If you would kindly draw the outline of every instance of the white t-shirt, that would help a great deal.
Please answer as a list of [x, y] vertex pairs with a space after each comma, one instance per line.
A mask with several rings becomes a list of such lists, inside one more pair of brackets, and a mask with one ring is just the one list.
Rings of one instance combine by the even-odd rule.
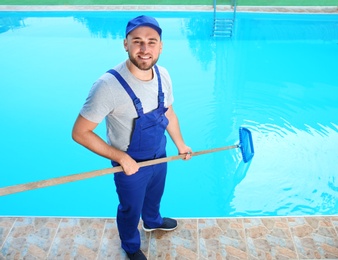
[[[126, 151], [130, 142], [132, 131], [133, 131], [134, 121], [138, 116], [131, 98], [116, 78], [111, 73], [105, 73], [93, 84], [85, 103], [80, 112], [84, 118], [95, 123], [99, 123], [106, 117], [107, 137], [107, 143], [121, 150]], [[114, 68], [125, 80], [129, 85], [141, 102], [144, 114], [150, 112], [158, 107], [158, 78], [153, 67], [153, 79], [149, 81], [141, 81], [132, 74], [127, 67], [125, 61]], [[169, 107], [173, 102], [172, 84], [170, 76], [165, 68], [158, 66], [161, 77], [162, 89], [165, 98], [164, 103], [164, 107]]]

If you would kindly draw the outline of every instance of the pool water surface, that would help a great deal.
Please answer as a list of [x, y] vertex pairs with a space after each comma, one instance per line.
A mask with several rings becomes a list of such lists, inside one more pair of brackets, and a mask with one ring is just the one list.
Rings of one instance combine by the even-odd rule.
[[[307, 215], [333, 215], [338, 213], [338, 148], [338, 83], [336, 63], [338, 56], [338, 15], [238, 13], [232, 38], [212, 38], [213, 12], [148, 12], [157, 18], [163, 30], [163, 52], [158, 63], [167, 68], [172, 78], [175, 98], [174, 107], [178, 115], [186, 143], [196, 151], [231, 145], [238, 143], [238, 128], [243, 125], [251, 130], [256, 154], [250, 163], [243, 164], [239, 149], [199, 156], [187, 162], [181, 161], [170, 162], [165, 193], [161, 207], [163, 215], [178, 217], [296, 216]], [[2, 62], [0, 74], [1, 89], [2, 133], [0, 138], [2, 147], [0, 183], [2, 187], [110, 167], [109, 161], [99, 157], [72, 141], [71, 136], [72, 126], [93, 82], [106, 71], [127, 58], [123, 46], [125, 25], [129, 19], [142, 13], [136, 12], [0, 12], [0, 55]], [[112, 174], [101, 177], [0, 197], [0, 216], [48, 216], [115, 217], [118, 202]], [[174, 145], [169, 140], [168, 155], [177, 155]], [[104, 122], [96, 130], [105, 139]]]

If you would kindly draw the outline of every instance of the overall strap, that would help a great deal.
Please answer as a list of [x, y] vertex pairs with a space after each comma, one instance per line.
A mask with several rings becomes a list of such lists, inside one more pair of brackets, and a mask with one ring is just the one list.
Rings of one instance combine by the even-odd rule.
[[162, 86], [161, 79], [158, 67], [157, 66], [157, 65], [154, 66], [155, 70], [156, 74], [157, 74], [158, 82], [158, 100], [159, 106], [164, 107], [164, 94], [162, 90]]
[[143, 109], [142, 104], [140, 100], [135, 94], [129, 85], [124, 79], [116, 70], [112, 69], [106, 72], [109, 73], [115, 76], [116, 78], [120, 83], [126, 91], [131, 98], [133, 102], [138, 115], [139, 116], [143, 114]]

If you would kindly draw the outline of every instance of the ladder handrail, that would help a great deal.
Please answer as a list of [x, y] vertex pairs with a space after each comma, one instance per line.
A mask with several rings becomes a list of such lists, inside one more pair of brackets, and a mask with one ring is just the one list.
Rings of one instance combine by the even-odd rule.
[[[234, 11], [233, 13], [234, 15], [234, 19], [235, 17], [237, 5], [237, 0], [231, 0], [232, 3], [231, 3], [233, 7]], [[213, 0], [213, 3], [214, 15], [216, 15], [217, 5], [217, 0]]]
[[233, 14], [233, 20], [235, 23], [236, 12], [237, 4], [237, 0], [232, 0], [233, 4], [234, 11]]
[[215, 18], [216, 15], [216, 4], [217, 6], [216, 0], [213, 0], [214, 16]]

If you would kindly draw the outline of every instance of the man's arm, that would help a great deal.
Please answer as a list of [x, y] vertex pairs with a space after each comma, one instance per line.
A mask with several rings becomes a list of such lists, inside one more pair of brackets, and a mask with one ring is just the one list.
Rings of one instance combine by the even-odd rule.
[[139, 165], [126, 153], [107, 144], [104, 140], [94, 133], [94, 129], [96, 128], [98, 124], [88, 120], [80, 115], [79, 115], [74, 125], [72, 132], [72, 136], [73, 140], [87, 148], [93, 152], [110, 160], [118, 162], [122, 167], [126, 175], [130, 175], [136, 173], [139, 169]]
[[166, 117], [168, 118], [169, 122], [167, 129], [166, 129], [176, 146], [178, 150], [179, 154], [186, 154], [185, 160], [187, 160], [191, 158], [191, 154], [192, 152], [191, 148], [187, 146], [184, 142], [181, 132], [178, 119], [176, 114], [174, 111], [172, 106], [169, 106], [169, 107], [166, 113]]

